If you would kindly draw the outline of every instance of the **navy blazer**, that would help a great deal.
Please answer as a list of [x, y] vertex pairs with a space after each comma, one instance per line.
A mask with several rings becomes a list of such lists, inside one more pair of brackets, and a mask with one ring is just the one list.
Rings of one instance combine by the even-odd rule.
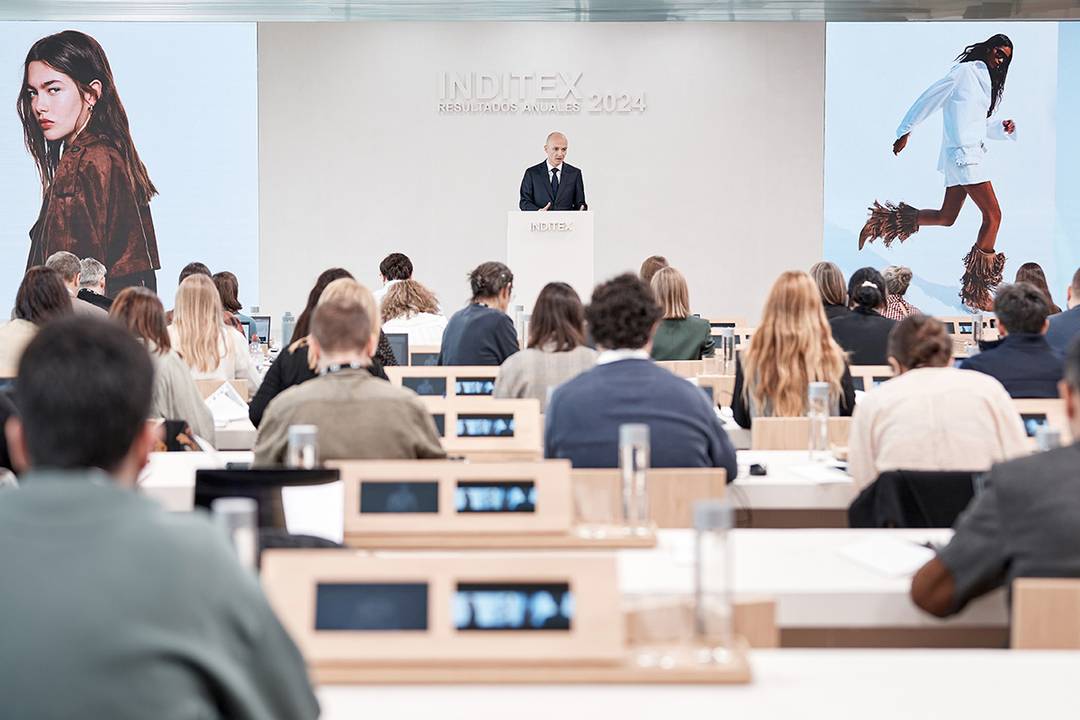
[[1049, 317], [1049, 328], [1046, 334], [1046, 338], [1051, 347], [1063, 354], [1067, 352], [1070, 342], [1080, 336], [1080, 305], [1071, 309]]
[[978, 371], [997, 378], [1013, 398], [1058, 398], [1058, 383], [1062, 378], [1064, 369], [1063, 356], [1052, 348], [1042, 334], [1034, 333], [1009, 334], [1000, 341], [989, 346], [981, 352], [962, 361], [960, 368]]
[[519, 208], [524, 211], [534, 211], [544, 207], [551, 202], [550, 210], [565, 211], [575, 211], [587, 206], [585, 196], [582, 174], [579, 169], [564, 162], [559, 173], [559, 186], [557, 196], [552, 203], [550, 178], [547, 167], [547, 160], [526, 170], [521, 184]]

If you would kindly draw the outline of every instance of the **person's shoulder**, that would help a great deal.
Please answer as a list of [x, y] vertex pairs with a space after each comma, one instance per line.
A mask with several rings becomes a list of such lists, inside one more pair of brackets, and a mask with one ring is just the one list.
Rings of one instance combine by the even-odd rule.
[[[563, 164], [565, 169], [577, 173], [581, 174], [581, 169], [578, 167], [565, 162]], [[544, 163], [540, 164], [544, 166]]]
[[547, 161], [546, 160], [537, 164], [530, 166], [526, 169], [526, 172], [543, 172], [546, 176], [546, 165]]
[[102, 172], [109, 169], [114, 165], [122, 165], [124, 160], [120, 152], [111, 140], [101, 135], [84, 133], [83, 137], [78, 138], [70, 149], [79, 153], [80, 166]]
[[1041, 483], [1058, 481], [1072, 485], [1071, 479], [1075, 474], [1075, 469], [1080, 463], [1080, 443], [1075, 443], [1070, 445], [1005, 461], [994, 465], [991, 471], [991, 481], [996, 491], [1006, 491], [1013, 490], [1023, 493], [1028, 487], [1033, 493]]

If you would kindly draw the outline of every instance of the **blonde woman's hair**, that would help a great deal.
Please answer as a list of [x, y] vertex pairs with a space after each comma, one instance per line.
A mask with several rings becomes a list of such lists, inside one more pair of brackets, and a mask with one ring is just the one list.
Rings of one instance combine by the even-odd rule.
[[[381, 330], [381, 325], [379, 318], [378, 306], [370, 290], [353, 278], [340, 278], [328, 284], [319, 298], [316, 308], [330, 302], [349, 305], [354, 304], [360, 306], [368, 317], [372, 336], [377, 338]], [[307, 344], [309, 368], [314, 370], [318, 365], [318, 355], [310, 344], [305, 342]]]
[[654, 294], [663, 311], [663, 319], [684, 319], [690, 316], [690, 308], [688, 288], [685, 278], [677, 269], [669, 266], [659, 269], [653, 276], [650, 284]]
[[224, 328], [222, 304], [216, 287], [211, 278], [200, 274], [188, 276], [180, 285], [177, 292], [173, 320], [179, 339], [179, 346], [177, 350], [188, 367], [200, 372], [210, 372], [218, 368], [222, 360], [219, 348], [220, 344], [224, 344], [226, 356], [231, 352], [231, 345], [227, 342], [221, 343]]
[[807, 272], [788, 271], [781, 274], [772, 287], [765, 305], [762, 319], [753, 336], [750, 346], [741, 359], [745, 378], [744, 395], [751, 396], [759, 412], [769, 409], [768, 414], [782, 417], [801, 416], [806, 412], [807, 392], [809, 382], [829, 382], [831, 396], [837, 400], [842, 393], [841, 382], [845, 368], [845, 357], [841, 348], [834, 340], [826, 317], [817, 285]]
[[810, 275], [816, 283], [822, 299], [826, 304], [848, 306], [848, 300], [845, 280], [842, 272], [836, 264], [828, 261], [823, 261], [814, 264], [810, 269]]
[[422, 313], [439, 314], [439, 306], [437, 298], [430, 290], [420, 283], [411, 279], [397, 281], [389, 286], [381, 302], [381, 319], [384, 323], [400, 317], [409, 318]]

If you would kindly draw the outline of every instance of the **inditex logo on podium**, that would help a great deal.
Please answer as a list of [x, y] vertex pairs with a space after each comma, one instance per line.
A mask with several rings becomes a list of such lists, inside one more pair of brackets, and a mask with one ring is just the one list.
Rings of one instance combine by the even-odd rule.
[[574, 232], [574, 222], [530, 222], [530, 232]]

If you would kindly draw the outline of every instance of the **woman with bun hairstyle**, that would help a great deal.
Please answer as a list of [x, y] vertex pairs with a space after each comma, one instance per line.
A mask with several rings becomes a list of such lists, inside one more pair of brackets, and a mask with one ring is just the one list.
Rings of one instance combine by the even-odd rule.
[[984, 471], [996, 463], [1029, 453], [1024, 426], [1006, 389], [995, 379], [979, 372], [952, 368], [952, 343], [941, 322], [923, 315], [913, 315], [896, 324], [888, 340], [888, 356], [896, 376], [867, 392], [855, 410], [849, 440], [849, 469], [858, 490], [870, 484], [883, 472], [894, 470], [940, 471]]
[[512, 297], [513, 275], [509, 268], [501, 262], [484, 262], [468, 275], [473, 297], [469, 304], [451, 317], [443, 334], [439, 361], [439, 365], [500, 365], [510, 356], [519, 351], [518, 337], [513, 322], [506, 313]]
[[82, 259], [93, 258], [106, 265], [106, 294], [111, 297], [127, 286], [143, 286], [156, 291], [156, 270], [161, 267], [149, 202], [158, 192], [140, 158], [131, 136], [126, 112], [119, 95], [106, 54], [94, 37], [71, 30], [41, 38], [27, 53], [17, 109], [22, 123], [25, 145], [36, 163], [44, 195], [39, 216], [30, 233], [31, 243], [27, 266], [42, 264], [54, 251], [68, 251]]
[[851, 365], [885, 365], [887, 361], [887, 347], [888, 337], [896, 322], [886, 318], [882, 314], [886, 308], [886, 284], [882, 274], [870, 266], [854, 271], [849, 280], [848, 291], [852, 312], [829, 320], [834, 339], [848, 354]]
[[904, 298], [914, 275], [909, 267], [892, 265], [886, 268], [882, 274], [885, 281], [887, 294], [886, 305], [883, 316], [892, 320], [899, 321], [911, 315], [922, 312]]

